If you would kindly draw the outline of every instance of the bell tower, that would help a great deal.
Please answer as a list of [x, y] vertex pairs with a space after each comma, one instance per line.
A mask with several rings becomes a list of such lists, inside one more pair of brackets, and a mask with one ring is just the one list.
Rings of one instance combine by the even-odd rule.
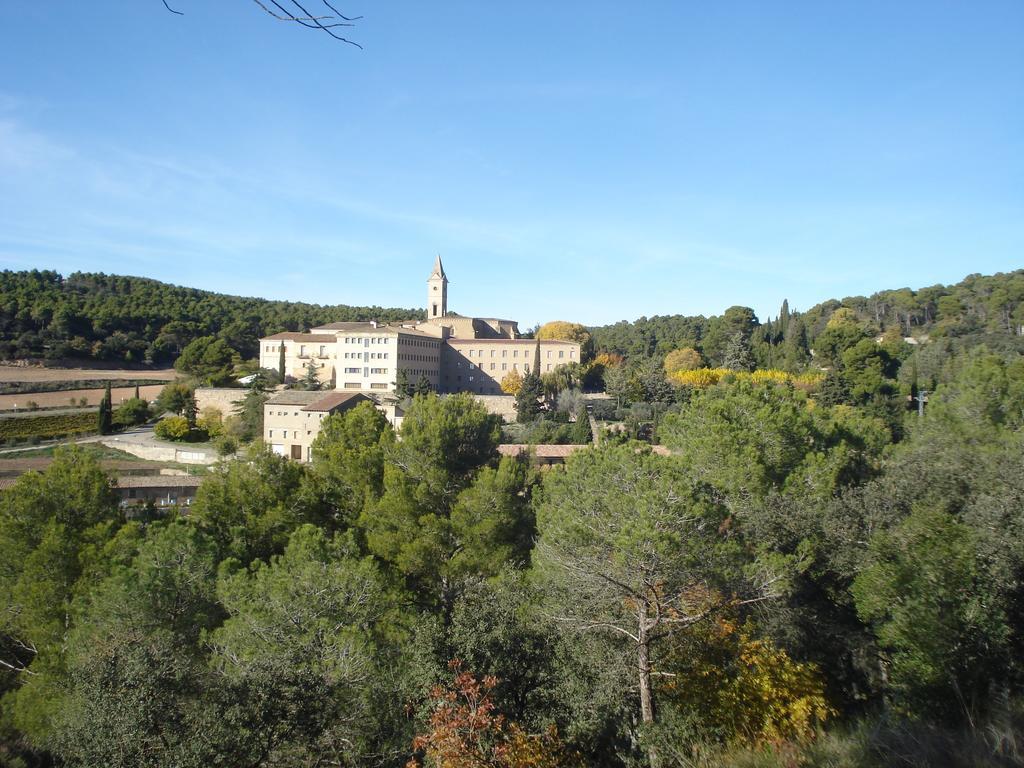
[[447, 312], [447, 290], [448, 280], [445, 274], [439, 254], [436, 258], [433, 270], [428, 280], [427, 320], [443, 317]]

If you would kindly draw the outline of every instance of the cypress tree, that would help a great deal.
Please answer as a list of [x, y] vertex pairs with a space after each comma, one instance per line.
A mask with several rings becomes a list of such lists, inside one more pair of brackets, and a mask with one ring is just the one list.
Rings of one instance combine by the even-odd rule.
[[108, 435], [112, 430], [112, 417], [111, 388], [109, 380], [105, 387], [104, 394], [99, 405], [98, 418], [98, 430], [101, 435]]
[[136, 384], [135, 387], [134, 395], [134, 399], [141, 399], [140, 394], [140, 389], [138, 384]]
[[530, 422], [542, 411], [539, 401], [543, 394], [543, 386], [539, 375], [531, 371], [524, 379], [515, 400], [518, 423], [525, 423]]
[[532, 371], [538, 378], [541, 373], [540, 365], [541, 367], [541, 360], [540, 339], [538, 338], [536, 342], [535, 349], [533, 369]]
[[593, 434], [588, 413], [585, 406], [581, 405], [577, 410], [576, 415], [576, 419], [571, 432], [571, 439], [574, 444], [587, 444], [593, 442]]
[[279, 346], [279, 352], [278, 371], [283, 382], [285, 376], [286, 359], [285, 348], [285, 341], [282, 339]]
[[784, 299], [778, 319], [779, 331], [781, 338], [785, 338], [788, 329], [790, 317], [788, 299]]
[[801, 318], [797, 316], [789, 322], [783, 345], [783, 358], [785, 368], [791, 372], [797, 372], [804, 368], [810, 357], [806, 328]]
[[194, 394], [195, 393], [190, 393], [184, 405], [183, 412], [188, 424], [190, 430], [195, 429], [197, 421], [198, 409]]

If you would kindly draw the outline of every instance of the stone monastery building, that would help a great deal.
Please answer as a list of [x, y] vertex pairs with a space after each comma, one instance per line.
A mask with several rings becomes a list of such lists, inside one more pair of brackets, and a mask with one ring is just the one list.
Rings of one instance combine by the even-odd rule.
[[[501, 395], [500, 382], [511, 370], [526, 375], [533, 364], [536, 340], [521, 339], [516, 321], [491, 318], [471, 318], [448, 312], [448, 280], [438, 255], [427, 283], [426, 319], [396, 323], [360, 322], [331, 323], [310, 329], [307, 333], [284, 332], [260, 339], [260, 367], [278, 370], [282, 345], [284, 349], [285, 374], [300, 379], [305, 376], [311, 362], [316, 368], [325, 389], [382, 394], [396, 391], [400, 371], [404, 371], [406, 380], [413, 385], [425, 377], [433, 390], [440, 393], [469, 392], [485, 395]], [[580, 345], [574, 342], [541, 340], [541, 374], [551, 371], [559, 366], [580, 360]]]

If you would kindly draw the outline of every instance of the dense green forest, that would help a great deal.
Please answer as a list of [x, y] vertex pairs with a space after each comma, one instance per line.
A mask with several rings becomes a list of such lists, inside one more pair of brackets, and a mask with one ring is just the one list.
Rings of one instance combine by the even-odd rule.
[[573, 454], [564, 467], [540, 471], [527, 460], [498, 457], [500, 424], [469, 396], [416, 395], [398, 434], [368, 404], [326, 420], [309, 465], [294, 464], [254, 446], [246, 460], [227, 462], [205, 480], [187, 518], [125, 517], [106, 477], [92, 458], [74, 449], [60, 450], [48, 471], [25, 475], [0, 495], [0, 687], [0, 764], [91, 766], [648, 766], [1019, 766], [1024, 703], [1024, 358], [1010, 350], [951, 350], [924, 414], [877, 407], [877, 398], [894, 398], [881, 371], [856, 367], [870, 357], [863, 339], [844, 350], [842, 371], [862, 389], [842, 402], [828, 386], [810, 394], [784, 381], [726, 376], [711, 386], [676, 387], [653, 436], [673, 452], [662, 456], [625, 436]]
[[403, 320], [422, 315], [422, 310], [373, 307], [329, 306], [238, 297], [176, 286], [145, 278], [86, 273], [75, 273], [65, 278], [53, 271], [0, 271], [0, 359], [39, 358], [96, 360], [167, 365], [173, 362], [187, 345], [197, 338], [215, 336], [247, 359], [257, 355], [259, 337], [287, 330], [301, 331], [317, 324], [336, 321]]
[[891, 332], [904, 337], [976, 338], [987, 335], [1024, 336], [1024, 269], [990, 276], [972, 275], [953, 286], [936, 285], [915, 291], [908, 288], [882, 291], [871, 296], [826, 301], [803, 312], [791, 311], [784, 301], [777, 318], [761, 323], [749, 307], [732, 307], [721, 316], [655, 316], [591, 329], [595, 348], [628, 357], [664, 355], [677, 348], [694, 347], [713, 366], [723, 363], [729, 339], [737, 330], [750, 331], [756, 361], [763, 367], [799, 368], [808, 352], [826, 330], [830, 319], [841, 307], [850, 310], [858, 322], [876, 334]]
[[[1024, 273], [969, 278], [955, 287], [831, 302], [763, 322], [738, 306], [715, 318], [658, 318], [594, 329], [554, 322], [537, 333], [583, 340], [588, 359], [543, 376], [528, 396], [517, 395], [523, 429], [539, 430], [545, 418], [585, 414], [624, 420], [559, 467], [541, 469], [526, 457], [498, 457], [501, 423], [470, 396], [415, 395], [398, 433], [368, 404], [325, 420], [309, 465], [294, 464], [253, 443], [245, 456], [214, 468], [186, 516], [168, 519], [151, 510], [126, 518], [108, 479], [88, 453], [61, 448], [48, 471], [24, 475], [0, 498], [0, 766], [431, 766], [435, 768], [594, 766], [617, 768], [1012, 766], [1024, 761], [1024, 375], [1019, 299]], [[192, 347], [228, 346], [208, 325]], [[588, 401], [579, 389], [589, 385], [612, 396]]]

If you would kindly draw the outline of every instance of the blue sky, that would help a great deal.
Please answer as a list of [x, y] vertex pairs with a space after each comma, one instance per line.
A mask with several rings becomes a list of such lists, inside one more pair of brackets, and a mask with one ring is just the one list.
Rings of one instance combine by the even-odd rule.
[[420, 307], [434, 254], [441, 253], [450, 279], [450, 308], [465, 314], [513, 316], [524, 326], [558, 318], [598, 324], [656, 314], [716, 314], [733, 304], [752, 306], [761, 318], [775, 314], [783, 298], [802, 310], [822, 300], [1024, 267], [1024, 2], [1006, 2], [657, 2], [639, 3], [342, 2], [339, 9], [365, 17], [351, 33], [363, 51], [268, 17], [251, 0], [169, 0], [184, 16], [169, 15], [159, 0], [46, 1], [0, 8], [0, 267], [135, 274], [221, 292], [317, 302]]

